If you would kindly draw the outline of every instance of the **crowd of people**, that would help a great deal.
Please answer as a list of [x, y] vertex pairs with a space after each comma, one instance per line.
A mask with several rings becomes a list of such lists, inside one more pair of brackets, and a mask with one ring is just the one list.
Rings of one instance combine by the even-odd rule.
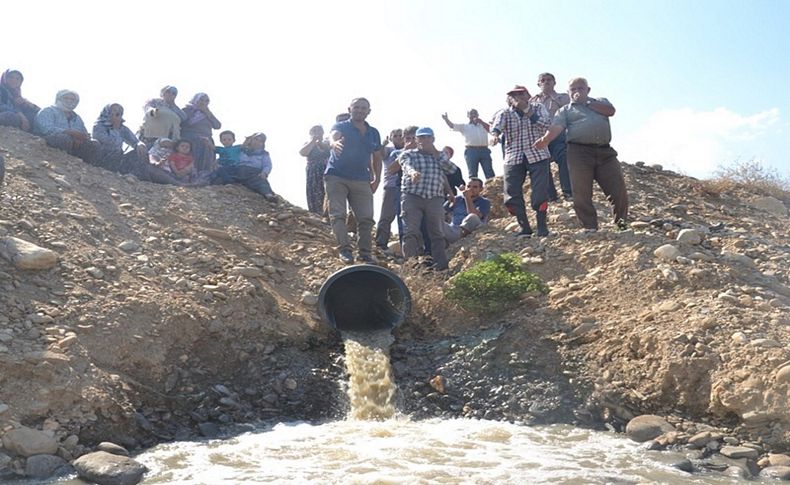
[[[562, 198], [571, 202], [584, 231], [598, 231], [597, 213], [592, 201], [593, 180], [599, 185], [612, 204], [615, 225], [622, 230], [627, 224], [628, 196], [616, 152], [611, 146], [610, 118], [616, 111], [607, 99], [590, 97], [587, 79], [575, 78], [569, 82], [567, 94], [556, 92], [554, 75], [544, 72], [538, 76], [539, 93], [532, 97], [525, 86], [517, 85], [506, 93], [507, 106], [494, 114], [490, 122], [483, 121], [476, 109], [467, 110], [468, 123], [453, 123], [446, 112], [441, 116], [447, 125], [465, 138], [464, 156], [470, 180], [465, 182], [460, 168], [452, 162], [453, 148], [437, 149], [433, 130], [425, 125], [393, 129], [385, 139], [366, 121], [371, 107], [366, 98], [354, 98], [345, 112], [337, 116], [327, 138], [321, 125], [313, 126], [299, 154], [306, 158], [306, 193], [309, 211], [328, 217], [341, 262], [375, 263], [374, 251], [390, 257], [391, 224], [396, 220], [403, 257], [407, 260], [422, 255], [433, 270], [448, 269], [447, 247], [487, 223], [492, 203], [483, 196], [484, 182], [477, 175], [481, 168], [487, 180], [495, 177], [490, 147], [500, 143], [503, 151], [505, 207], [518, 223], [520, 237], [534, 236], [522, 188], [528, 176], [530, 180], [530, 203], [538, 237], [548, 237], [548, 205], [559, 200], [549, 163], [557, 164]], [[78, 93], [68, 90], [58, 91], [54, 104], [42, 109], [22, 96], [23, 75], [17, 70], [8, 70], [0, 77], [0, 125], [12, 126], [42, 136], [48, 145], [78, 157], [92, 165], [154, 183], [187, 186], [215, 184], [241, 184], [276, 204], [278, 200], [268, 180], [272, 167], [264, 133], [253, 133], [237, 145], [235, 133], [226, 129], [219, 134], [220, 147], [214, 144], [212, 133], [223, 126], [209, 108], [208, 94], [196, 93], [182, 109], [174, 103], [179, 91], [173, 86], [163, 86], [159, 96], [144, 103], [142, 125], [135, 133], [125, 124], [123, 107], [115, 102], [102, 108], [90, 134], [76, 110], [80, 99]], [[374, 220], [374, 194], [381, 184], [384, 193], [378, 224]], [[356, 234], [356, 259], [350, 235]]]
[[266, 148], [266, 135], [259, 132], [246, 137], [243, 143], [235, 145], [235, 133], [225, 130], [220, 135], [221, 147], [215, 145], [212, 132], [221, 128], [221, 123], [209, 109], [210, 97], [205, 93], [196, 93], [182, 109], [174, 103], [179, 92], [175, 86], [163, 86], [159, 97], [148, 100], [143, 107], [143, 120], [138, 130], [134, 131], [126, 125], [123, 106], [117, 103], [108, 104], [102, 109], [89, 132], [81, 116], [76, 112], [80, 99], [78, 92], [64, 89], [56, 93], [54, 104], [42, 109], [22, 96], [21, 89], [24, 78], [21, 72], [10, 69], [5, 71], [0, 79], [0, 125], [12, 126], [42, 137], [49, 146], [62, 150], [92, 165], [123, 174], [131, 174], [142, 180], [155, 183], [188, 186], [215, 184], [240, 184], [260, 194], [267, 200], [277, 203], [278, 199], [267, 180], [273, 166]]

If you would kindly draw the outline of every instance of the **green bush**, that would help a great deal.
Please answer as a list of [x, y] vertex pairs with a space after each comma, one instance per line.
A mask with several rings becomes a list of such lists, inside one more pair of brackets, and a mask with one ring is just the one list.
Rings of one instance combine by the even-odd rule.
[[505, 253], [477, 263], [467, 270], [460, 273], [450, 280], [445, 290], [445, 296], [467, 310], [483, 312], [488, 311], [500, 311], [512, 306], [518, 302], [523, 294], [529, 292], [546, 292], [547, 288], [540, 280], [538, 276], [522, 268], [520, 256], [514, 253]]

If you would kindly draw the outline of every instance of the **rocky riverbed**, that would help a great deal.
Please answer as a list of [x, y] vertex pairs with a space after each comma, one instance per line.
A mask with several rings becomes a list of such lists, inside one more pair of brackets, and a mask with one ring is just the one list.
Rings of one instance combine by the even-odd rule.
[[[94, 450], [116, 456], [103, 441], [131, 450], [192, 436], [213, 436], [235, 423], [298, 420], [320, 421], [344, 416], [349, 406], [341, 383], [345, 376], [342, 341], [320, 321], [316, 307], [318, 290], [326, 277], [341, 267], [331, 247], [333, 240], [326, 222], [289, 203], [271, 204], [240, 187], [226, 186], [189, 189], [157, 186], [90, 167], [20, 131], [0, 126], [0, 147], [7, 170], [0, 194], [0, 477], [53, 474]], [[700, 454], [692, 468], [723, 456], [751, 475], [783, 465], [790, 442], [790, 250], [789, 197], [740, 189], [717, 193], [696, 180], [654, 167], [623, 164], [633, 206], [630, 230], [579, 234], [570, 204], [551, 206], [552, 238], [518, 240], [509, 229], [512, 222], [498, 208], [489, 227], [451, 247], [451, 275], [494, 253], [512, 251], [550, 287], [548, 295], [525, 295], [515, 310], [485, 315], [469, 315], [442, 298], [446, 277], [382, 261], [405, 280], [414, 297], [414, 312], [396, 331], [391, 355], [400, 408], [416, 418], [441, 416], [497, 419], [523, 423], [561, 422], [622, 430], [637, 415], [659, 415], [668, 425], [646, 440], [653, 447], [696, 446]], [[501, 180], [487, 186], [489, 199], [501, 201]], [[605, 219], [606, 201], [597, 201]]]

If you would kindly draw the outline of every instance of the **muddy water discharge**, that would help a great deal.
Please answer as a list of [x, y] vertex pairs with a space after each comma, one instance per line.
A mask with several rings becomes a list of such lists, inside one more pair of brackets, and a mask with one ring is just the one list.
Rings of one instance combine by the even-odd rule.
[[344, 332], [342, 336], [344, 341], [347, 371], [349, 375], [348, 390], [350, 405], [349, 418], [357, 420], [382, 420], [389, 419], [395, 416], [396, 410], [394, 402], [396, 391], [396, 387], [393, 379], [389, 353], [390, 346], [394, 340], [390, 330], [382, 330], [373, 332]]

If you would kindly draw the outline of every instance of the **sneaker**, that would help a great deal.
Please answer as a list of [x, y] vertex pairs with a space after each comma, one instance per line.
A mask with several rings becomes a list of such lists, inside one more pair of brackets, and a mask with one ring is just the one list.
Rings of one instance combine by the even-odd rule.
[[354, 262], [354, 260], [353, 255], [351, 251], [347, 249], [346, 249], [339, 251], [339, 258], [343, 263], [350, 264]]
[[371, 255], [365, 254], [367, 255], [360, 255], [357, 257], [357, 261], [366, 264], [376, 264], [377, 262], [373, 256]]
[[533, 231], [529, 228], [522, 228], [520, 232], [517, 233], [517, 237], [522, 238], [531, 238], [533, 233]]

